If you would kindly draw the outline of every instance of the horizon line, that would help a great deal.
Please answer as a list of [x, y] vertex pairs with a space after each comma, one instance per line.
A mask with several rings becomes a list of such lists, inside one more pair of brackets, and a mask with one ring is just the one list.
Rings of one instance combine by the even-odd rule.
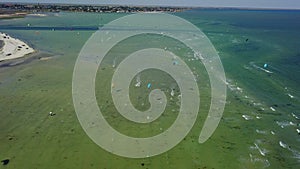
[[137, 7], [161, 7], [180, 8], [191, 8], [195, 9], [199, 8], [208, 9], [232, 9], [251, 10], [300, 10], [300, 8], [286, 8], [268, 7], [252, 7], [234, 6], [193, 6], [175, 5], [146, 5], [128, 4], [104, 4], [98, 3], [93, 4], [89, 3], [90, 4], [78, 3], [58, 3], [60, 2], [55, 3], [39, 2], [41, 3], [25, 2], [0, 2], [0, 4], [29, 4], [34, 5], [38, 4], [49, 5], [76, 5], [81, 6], [79, 5], [86, 6], [118, 6]]

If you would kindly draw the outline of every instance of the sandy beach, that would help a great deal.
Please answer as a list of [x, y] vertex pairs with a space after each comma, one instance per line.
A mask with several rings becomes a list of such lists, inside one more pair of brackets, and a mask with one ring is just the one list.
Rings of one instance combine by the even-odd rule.
[[21, 18], [26, 16], [28, 14], [25, 12], [18, 12], [14, 13], [8, 12], [2, 12], [4, 13], [0, 14], [0, 19], [6, 19], [17, 18]]
[[0, 51], [0, 61], [19, 58], [31, 53], [33, 53], [35, 50], [27, 45], [26, 43], [18, 39], [12, 37], [5, 33], [1, 33], [0, 31], [0, 41], [3, 41], [3, 45]]

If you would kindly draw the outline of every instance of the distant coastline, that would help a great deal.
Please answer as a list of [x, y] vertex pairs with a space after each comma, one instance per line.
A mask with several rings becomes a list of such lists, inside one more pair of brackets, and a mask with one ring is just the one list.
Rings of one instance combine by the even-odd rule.
[[123, 6], [111, 5], [78, 5], [72, 4], [74, 5], [62, 4], [36, 4], [18, 3], [0, 2], [0, 15], [3, 14], [11, 13], [13, 11], [20, 13], [32, 13], [53, 12], [69, 11], [72, 12], [85, 12], [106, 13], [126, 13], [147, 12], [178, 12], [190, 9], [193, 9], [189, 7], [171, 7], [149, 6], [127, 6], [121, 5]]
[[0, 19], [10, 19], [17, 18], [21, 18], [25, 17], [28, 13], [26, 12], [10, 11], [9, 12], [7, 11], [4, 12], [0, 10]]
[[258, 11], [299, 11], [299, 9], [291, 9], [269, 8], [260, 8], [238, 7], [190, 7], [168, 6], [137, 6], [115, 5], [95, 5], [73, 4], [62, 4], [32, 3], [18, 3], [4, 2], [0, 2], [0, 19], [5, 19], [20, 18], [24, 17], [28, 15], [35, 16], [41, 16], [45, 13], [53, 12], [55, 13], [67, 11], [65, 12], [80, 12], [103, 13], [128, 13], [151, 12], [164, 12], [171, 13], [180, 12], [188, 10], [235, 10]]
[[183, 6], [150, 6], [128, 5], [115, 5], [81, 4], [65, 4], [61, 3], [57, 4], [57, 3], [52, 4], [48, 3], [24, 3], [4, 2], [0, 2], [0, 20], [2, 15], [13, 11], [20, 13], [21, 14], [15, 14], [15, 17], [22, 17], [26, 16], [26, 13], [32, 13], [55, 12], [67, 11], [72, 12], [82, 12], [105, 13], [126, 13], [149, 12], [167, 12], [171, 13], [176, 12], [181, 12], [187, 10], [195, 9], [202, 10], [238, 10], [261, 11], [272, 11], [276, 10], [287, 11], [299, 11], [300, 9], [276, 8], [251, 7], [217, 7]]

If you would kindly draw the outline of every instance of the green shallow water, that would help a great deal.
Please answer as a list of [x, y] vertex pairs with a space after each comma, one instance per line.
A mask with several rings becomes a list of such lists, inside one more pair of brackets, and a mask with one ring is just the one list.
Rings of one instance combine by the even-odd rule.
[[[177, 99], [170, 101], [163, 116], [149, 125], [139, 125], [126, 120], [114, 108], [110, 94], [110, 80], [113, 73], [113, 64], [116, 56], [116, 66], [127, 53], [141, 49], [139, 43], [147, 44], [147, 46], [160, 47], [170, 46], [168, 49], [182, 58], [198, 77], [201, 105], [196, 123], [184, 140], [170, 151], [154, 157], [142, 159], [131, 159], [117, 156], [105, 151], [90, 140], [81, 127], [77, 119], [72, 100], [72, 73], [77, 56], [85, 42], [92, 35], [93, 31], [77, 31], [18, 30], [10, 29], [2, 30], [1, 26], [50, 26], [64, 27], [87, 26], [93, 27], [105, 24], [125, 14], [61, 13], [44, 17], [27, 17], [23, 19], [0, 20], [0, 31], [21, 39], [40, 51], [53, 57], [47, 60], [33, 59], [25, 63], [14, 66], [0, 68], [0, 160], [10, 158], [9, 164], [0, 168], [104, 168], [108, 169], [123, 168], [185, 168], [189, 169], [212, 168], [300, 168], [300, 138], [296, 130], [299, 126], [300, 120], [292, 115], [300, 117], [299, 106], [300, 92], [298, 88], [300, 83], [300, 41], [300, 11], [253, 11], [231, 10], [193, 10], [175, 14], [197, 25], [209, 38], [217, 50], [224, 66], [228, 84], [226, 107], [221, 121], [217, 129], [211, 138], [203, 144], [198, 144], [198, 138], [209, 108], [210, 100], [210, 88], [208, 76], [202, 63], [188, 60], [191, 53], [184, 45], [173, 40], [164, 41], [160, 36], [139, 36], [128, 39], [125, 43], [115, 47], [106, 57], [98, 70], [96, 81], [96, 95], [98, 103], [105, 112], [106, 120], [117, 130], [128, 135], [138, 137], [145, 137], [158, 134], [170, 126], [177, 116], [173, 109], [178, 109]], [[145, 83], [152, 82], [154, 87], [160, 88], [169, 93], [170, 87], [177, 89], [176, 84], [172, 78], [160, 71], [150, 70], [142, 73], [140, 79]], [[149, 106], [147, 99], [149, 90], [143, 85], [141, 88], [130, 87], [130, 98], [136, 108], [140, 110], [146, 110]], [[265, 63], [269, 63], [268, 70], [274, 73], [267, 73], [261, 69]], [[47, 114], [51, 111], [57, 114], [52, 117]], [[275, 108], [273, 112], [270, 107]]]

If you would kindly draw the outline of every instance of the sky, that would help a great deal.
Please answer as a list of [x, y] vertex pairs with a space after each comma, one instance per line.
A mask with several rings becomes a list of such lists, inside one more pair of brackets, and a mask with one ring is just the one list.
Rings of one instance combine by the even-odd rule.
[[0, 2], [19, 2], [42, 3], [56, 3], [79, 4], [95, 4], [106, 5], [110, 4], [115, 5], [145, 5], [166, 6], [183, 6], [206, 7], [237, 7], [260, 8], [269, 8], [292, 9], [300, 9], [300, 0], [0, 0]]

